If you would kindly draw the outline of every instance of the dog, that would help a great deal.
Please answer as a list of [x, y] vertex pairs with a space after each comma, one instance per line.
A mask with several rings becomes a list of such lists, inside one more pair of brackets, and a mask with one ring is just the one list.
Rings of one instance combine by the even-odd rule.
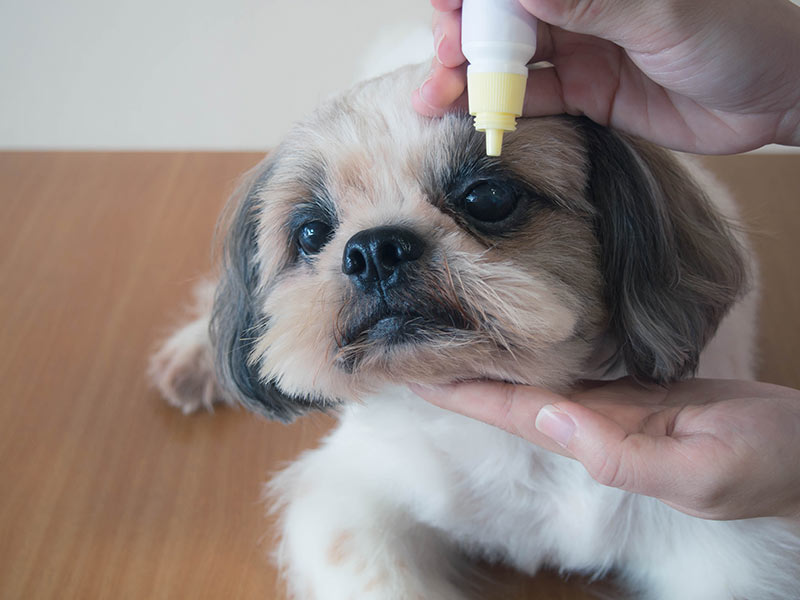
[[302, 599], [463, 599], [469, 595], [459, 583], [465, 556], [500, 561], [532, 575], [544, 565], [597, 577], [613, 570], [641, 597], [661, 600], [772, 599], [796, 597], [800, 586], [800, 533], [778, 518], [717, 522], [687, 516], [653, 499], [600, 485], [577, 462], [544, 451], [503, 431], [427, 404], [406, 386], [486, 379], [533, 385], [567, 393], [578, 381], [630, 377], [649, 385], [666, 385], [687, 376], [753, 379], [757, 271], [730, 196], [690, 159], [572, 115], [520, 120], [499, 158], [486, 157], [483, 137], [462, 114], [432, 120], [415, 114], [408, 98], [425, 74], [416, 66], [363, 83], [325, 103], [247, 175], [229, 205], [221, 273], [214, 294], [198, 318], [175, 333], [155, 356], [151, 374], [167, 400], [188, 412], [218, 402], [237, 402], [271, 419], [288, 422], [314, 409], [337, 413], [340, 425], [323, 441], [274, 478], [268, 488], [281, 517], [281, 542], [276, 554], [291, 597]]

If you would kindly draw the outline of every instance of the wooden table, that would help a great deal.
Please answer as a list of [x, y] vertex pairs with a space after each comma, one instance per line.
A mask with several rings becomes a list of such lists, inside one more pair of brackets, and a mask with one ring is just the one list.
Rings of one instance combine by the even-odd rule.
[[[286, 427], [231, 409], [186, 417], [164, 405], [143, 377], [149, 351], [180, 317], [192, 287], [210, 268], [209, 248], [217, 213], [239, 174], [259, 160], [259, 155], [234, 153], [0, 153], [0, 194], [3, 217], [0, 226], [0, 382], [0, 597], [4, 599], [205, 599], [283, 598], [267, 556], [271, 542], [258, 494], [267, 474], [310, 446], [331, 424], [319, 415]], [[800, 388], [800, 156], [755, 156], [707, 159], [708, 165], [735, 189], [756, 232], [754, 241], [763, 262], [762, 379]], [[563, 583], [551, 574], [534, 582], [507, 574], [501, 598], [584, 598], [579, 585]]]

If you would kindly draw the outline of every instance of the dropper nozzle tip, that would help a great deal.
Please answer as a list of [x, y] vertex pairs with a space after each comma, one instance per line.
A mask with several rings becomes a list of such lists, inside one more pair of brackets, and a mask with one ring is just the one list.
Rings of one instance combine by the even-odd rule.
[[500, 129], [485, 129], [486, 139], [486, 151], [487, 155], [496, 157], [501, 155], [503, 136], [504, 130]]

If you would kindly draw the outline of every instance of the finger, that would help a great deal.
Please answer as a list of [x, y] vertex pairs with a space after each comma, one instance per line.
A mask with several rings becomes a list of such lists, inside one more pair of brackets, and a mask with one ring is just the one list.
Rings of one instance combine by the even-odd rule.
[[575, 91], [583, 88], [573, 84], [576, 79], [592, 92], [586, 95], [596, 103], [597, 91], [612, 85], [607, 73], [614, 60], [619, 60], [619, 48], [610, 42], [589, 36], [573, 33], [556, 27], [540, 26], [534, 62], [548, 61], [530, 68], [522, 116], [531, 117], [565, 114], [579, 115], [591, 112], [589, 104], [583, 96]]
[[594, 409], [603, 404], [611, 404], [617, 406], [622, 410], [627, 410], [631, 405], [651, 411], [663, 409], [668, 403], [668, 397], [672, 388], [650, 384], [644, 384], [636, 381], [629, 376], [614, 380], [598, 381], [582, 381], [580, 385], [575, 387], [574, 391], [569, 397], [574, 401]]
[[[459, 8], [445, 12], [435, 11], [432, 23], [435, 55], [441, 64], [450, 67], [455, 67], [467, 61], [461, 49], [461, 12], [459, 3]], [[537, 36], [536, 51], [530, 62], [547, 61], [553, 54], [553, 47], [549, 24], [538, 20], [537, 27]]]
[[461, 10], [446, 12], [435, 12], [433, 27], [435, 56], [442, 65], [453, 68], [458, 66], [466, 61], [461, 49]]
[[447, 112], [454, 110], [459, 110], [466, 107], [466, 69], [465, 65], [455, 68], [445, 67], [436, 62], [430, 75], [412, 95], [412, 103], [415, 109], [420, 113], [427, 116], [441, 116]]
[[[616, 420], [550, 392], [531, 387], [493, 382], [476, 382], [443, 386], [411, 386], [412, 391], [433, 404], [503, 429], [551, 451], [577, 459], [599, 483], [632, 492], [667, 499], [678, 497], [691, 467], [680, 447], [681, 442], [669, 436], [627, 432]], [[617, 411], [637, 410], [636, 405], [622, 405]], [[661, 431], [666, 433], [666, 424], [661, 424]]]
[[529, 62], [529, 64], [541, 61], [549, 61], [553, 54], [553, 43], [550, 24], [538, 19], [537, 24], [537, 32], [535, 53]]
[[461, 8], [462, 0], [431, 0], [431, 4], [436, 11], [446, 12], [456, 10]]
[[648, 433], [629, 433], [615, 420], [580, 404], [565, 400], [542, 408], [537, 417], [535, 424], [539, 431], [551, 437], [568, 450], [572, 456], [582, 463], [592, 477], [601, 484], [636, 493], [667, 499], [674, 497], [679, 490], [687, 472], [691, 472], [691, 463], [687, 458], [688, 454], [679, 439], [665, 435], [652, 435]]
[[564, 100], [562, 86], [555, 67], [534, 68], [529, 71], [523, 107], [523, 117], [536, 117], [563, 114], [569, 111]]
[[411, 386], [412, 391], [427, 401], [438, 406], [497, 427], [559, 454], [568, 455], [567, 451], [537, 429], [534, 424], [539, 410], [544, 406], [565, 399], [555, 393], [527, 386], [485, 381], [441, 386]]
[[466, 114], [468, 109], [468, 101], [466, 91], [463, 92], [457, 99], [447, 106], [441, 107], [432, 107], [426, 103], [421, 99], [419, 90], [412, 91], [412, 106], [420, 115], [431, 117], [441, 117], [448, 113], [454, 112], [458, 112]]
[[523, 116], [543, 116], [557, 114], [586, 115], [598, 122], [608, 119], [610, 112], [610, 102], [614, 101], [625, 55], [617, 45], [596, 37], [573, 33], [552, 26], [548, 31], [550, 47], [550, 55], [547, 60], [553, 65], [531, 70], [526, 88], [526, 96], [523, 112]]
[[[650, 23], [658, 21], [655, 11], [663, 9], [657, 8], [658, 3], [640, 2], [633, 0], [519, 0], [523, 7], [536, 17], [548, 23], [572, 32], [598, 36], [624, 46], [636, 39], [646, 42], [647, 35], [642, 35], [642, 26], [645, 32], [651, 30]], [[665, 8], [662, 22], [673, 20]]]

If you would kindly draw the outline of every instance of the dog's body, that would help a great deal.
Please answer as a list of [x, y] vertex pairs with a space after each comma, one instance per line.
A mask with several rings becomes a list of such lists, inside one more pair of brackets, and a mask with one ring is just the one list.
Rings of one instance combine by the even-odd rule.
[[667, 383], [696, 371], [706, 377], [752, 379], [756, 292], [745, 293], [744, 245], [719, 216], [736, 217], [731, 199], [694, 166], [652, 146], [572, 118], [526, 120], [508, 140], [502, 161], [483, 156], [483, 141], [463, 116], [429, 121], [412, 113], [408, 98], [421, 73], [410, 68], [361, 86], [324, 107], [251, 174], [237, 198], [229, 227], [226, 262], [213, 309], [170, 339], [154, 361], [154, 378], [171, 402], [189, 409], [220, 399], [236, 399], [274, 418], [289, 419], [313, 407], [336, 408], [341, 423], [319, 448], [307, 453], [274, 480], [269, 489], [283, 513], [279, 559], [292, 595], [301, 599], [465, 598], [459, 584], [459, 555], [501, 560], [531, 574], [544, 565], [593, 575], [616, 569], [645, 597], [662, 599], [791, 598], [800, 584], [800, 536], [777, 518], [715, 523], [686, 516], [653, 499], [627, 493], [594, 481], [579, 463], [549, 453], [500, 430], [428, 405], [404, 387], [408, 383], [442, 383], [460, 379], [490, 378], [566, 390], [578, 380], [632, 375], [646, 382]]

